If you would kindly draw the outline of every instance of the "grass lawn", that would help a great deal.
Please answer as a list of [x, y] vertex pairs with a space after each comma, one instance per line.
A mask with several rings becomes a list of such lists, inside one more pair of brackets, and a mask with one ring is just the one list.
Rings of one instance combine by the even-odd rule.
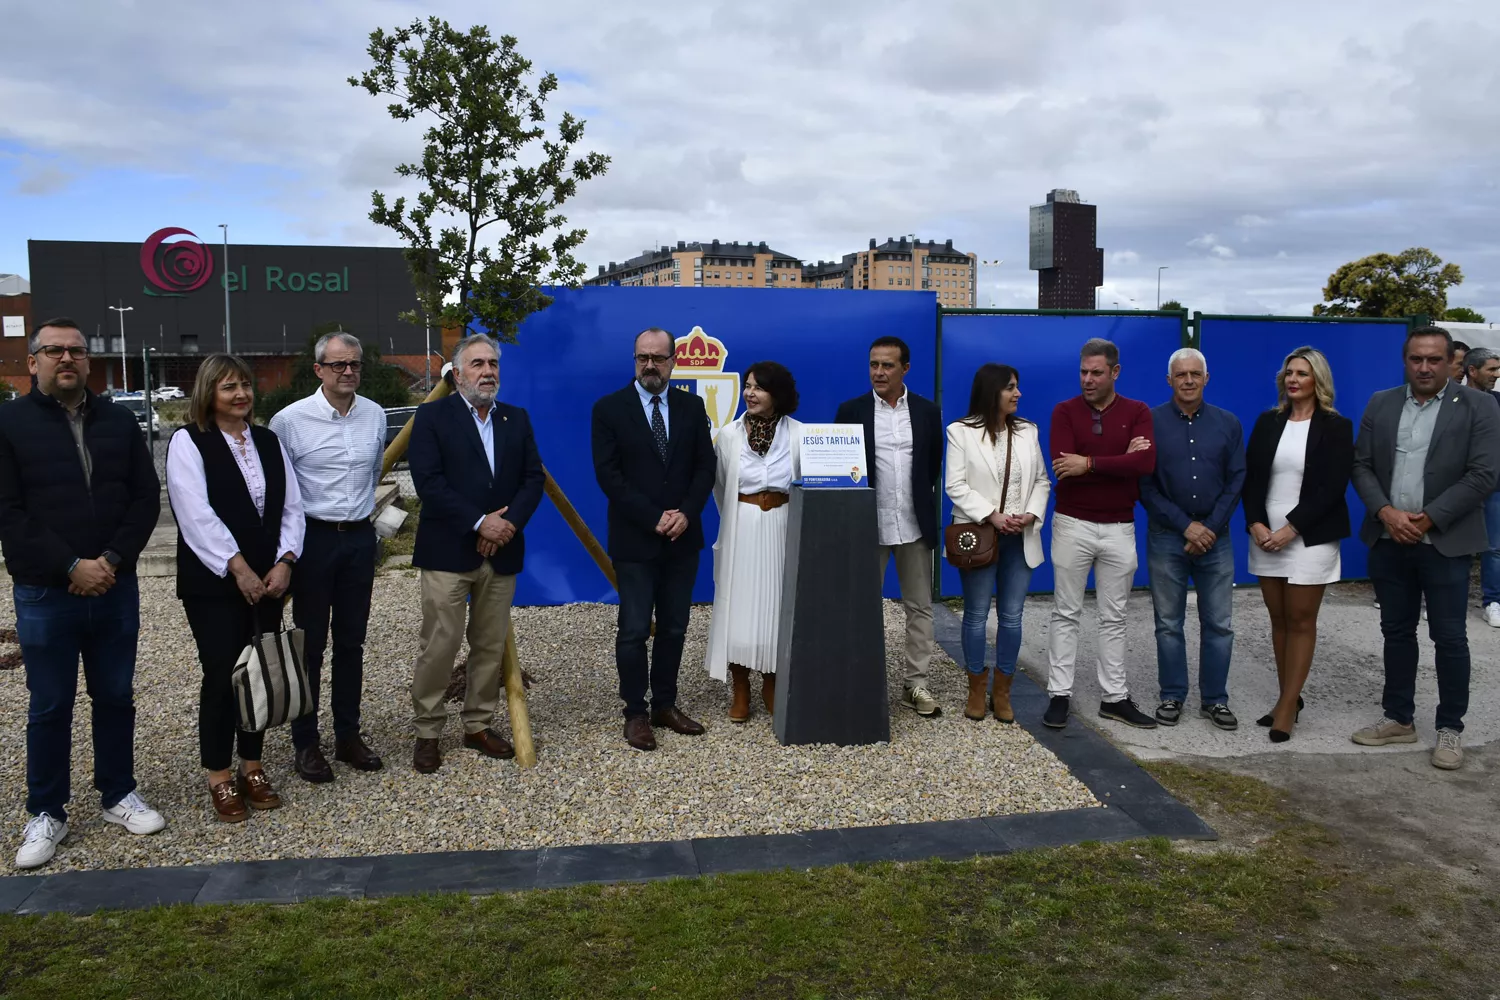
[[1349, 856], [1319, 828], [1285, 811], [1276, 790], [1252, 780], [1172, 765], [1153, 765], [1152, 771], [1231, 833], [1221, 845], [1175, 846], [1159, 840], [1040, 851], [981, 861], [849, 867], [471, 898], [457, 895], [289, 906], [181, 907], [89, 917], [0, 917], [0, 995], [11, 997], [428, 997], [603, 998], [640, 996], [793, 998], [884, 997], [1130, 998], [1137, 997], [1486, 997], [1497, 980], [1497, 903], [1494, 893], [1462, 889], [1428, 869], [1421, 876]]

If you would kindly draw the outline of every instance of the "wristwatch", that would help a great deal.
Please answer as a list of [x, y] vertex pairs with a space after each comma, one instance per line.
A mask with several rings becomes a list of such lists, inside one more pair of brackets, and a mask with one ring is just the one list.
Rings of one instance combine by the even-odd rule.
[[102, 552], [101, 557], [113, 568], [118, 568], [123, 562], [123, 557], [114, 551], [107, 549]]
[[278, 564], [285, 564], [290, 567], [294, 567], [296, 562], [295, 557], [289, 555], [285, 555], [277, 560]]

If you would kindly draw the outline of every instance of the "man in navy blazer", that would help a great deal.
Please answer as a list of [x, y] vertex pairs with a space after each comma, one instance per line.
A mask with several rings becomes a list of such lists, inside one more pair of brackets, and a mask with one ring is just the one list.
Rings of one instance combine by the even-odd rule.
[[[644, 752], [656, 748], [653, 726], [664, 726], [684, 736], [702, 735], [704, 728], [677, 708], [677, 680], [703, 541], [702, 513], [714, 484], [716, 463], [706, 406], [696, 394], [668, 388], [675, 363], [675, 341], [670, 333], [653, 327], [639, 334], [634, 343], [635, 379], [627, 387], [598, 399], [592, 413], [592, 449], [597, 481], [608, 499], [608, 551], [615, 568], [620, 602], [615, 656], [625, 717], [624, 734], [629, 745]], [[654, 613], [656, 630], [648, 665], [647, 644]]]
[[513, 758], [514, 747], [492, 727], [501, 681], [501, 662], [510, 626], [510, 612], [524, 558], [524, 528], [543, 497], [544, 472], [526, 410], [497, 402], [499, 345], [488, 336], [471, 336], [459, 341], [452, 358], [456, 392], [417, 408], [408, 453], [413, 482], [422, 506], [411, 564], [421, 570], [422, 632], [411, 688], [416, 735], [413, 763], [419, 773], [431, 773], [441, 766], [439, 739], [446, 720], [445, 696], [466, 623], [469, 648], [465, 702], [461, 713], [464, 729], [463, 745], [495, 759]]
[[927, 670], [934, 651], [932, 596], [933, 553], [938, 543], [936, 486], [942, 470], [945, 433], [938, 404], [910, 391], [903, 382], [910, 367], [910, 349], [904, 341], [891, 335], [876, 339], [869, 350], [869, 375], [873, 390], [839, 405], [835, 422], [863, 424], [869, 485], [876, 491], [880, 576], [894, 554], [907, 625], [906, 660], [902, 704], [925, 718], [938, 715], [938, 706], [927, 688]]

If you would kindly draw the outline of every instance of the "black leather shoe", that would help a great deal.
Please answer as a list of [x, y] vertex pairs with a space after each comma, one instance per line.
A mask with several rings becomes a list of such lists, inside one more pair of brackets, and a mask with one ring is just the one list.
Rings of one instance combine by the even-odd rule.
[[383, 761], [364, 742], [361, 736], [357, 735], [350, 740], [335, 740], [335, 759], [361, 771], [380, 771], [383, 767]]
[[1051, 728], [1062, 728], [1067, 725], [1070, 707], [1070, 698], [1065, 696], [1051, 696], [1049, 705], [1043, 717], [1043, 724]]
[[317, 744], [295, 751], [294, 762], [295, 770], [302, 779], [311, 783], [325, 783], [334, 781], [335, 776], [327, 760]]

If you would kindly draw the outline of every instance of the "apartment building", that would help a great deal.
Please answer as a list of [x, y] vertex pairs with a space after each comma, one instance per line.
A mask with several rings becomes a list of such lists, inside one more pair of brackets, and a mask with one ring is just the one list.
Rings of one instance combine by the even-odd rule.
[[812, 269], [813, 278], [804, 270], [804, 281], [819, 287], [840, 287], [862, 290], [908, 291], [913, 290], [930, 290], [936, 293], [940, 304], [952, 308], [967, 308], [976, 306], [977, 256], [955, 249], [951, 238], [942, 242], [893, 237], [880, 244], [872, 237], [866, 250], [846, 255], [838, 262], [819, 263]]
[[766, 242], [745, 243], [713, 241], [707, 243], [679, 241], [675, 247], [664, 245], [621, 263], [611, 262], [606, 266], [600, 265], [597, 273], [583, 283], [590, 285], [693, 287], [758, 287], [791, 288], [802, 287], [802, 265], [799, 259], [769, 248]]

